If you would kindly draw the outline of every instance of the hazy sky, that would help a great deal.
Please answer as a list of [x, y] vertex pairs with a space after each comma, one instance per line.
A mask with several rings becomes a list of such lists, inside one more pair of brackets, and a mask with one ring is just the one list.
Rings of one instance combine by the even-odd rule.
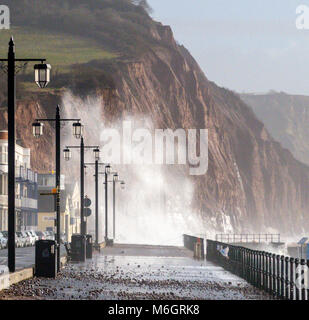
[[296, 19], [296, 8], [302, 4], [309, 6], [309, 0], [198, 0], [147, 0], [154, 10], [152, 15], [155, 19], [172, 27], [176, 40], [187, 47], [191, 53], [198, 62], [208, 78], [220, 85], [241, 92], [263, 92], [272, 90], [309, 95], [309, 30], [298, 30], [295, 23]]

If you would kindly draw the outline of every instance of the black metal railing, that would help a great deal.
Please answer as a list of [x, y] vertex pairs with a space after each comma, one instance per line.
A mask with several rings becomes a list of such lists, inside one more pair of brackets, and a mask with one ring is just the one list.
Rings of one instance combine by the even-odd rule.
[[211, 240], [207, 240], [206, 259], [215, 263], [234, 274], [244, 279], [249, 283], [258, 288], [280, 299], [295, 300], [309, 300], [309, 281], [308, 276], [309, 264], [309, 260], [297, 259], [262, 251], [253, 250], [243, 247]]
[[258, 243], [267, 242], [276, 243], [280, 243], [280, 234], [230, 234], [227, 233], [223, 234], [216, 234], [216, 241], [231, 243], [246, 243], [253, 242]]

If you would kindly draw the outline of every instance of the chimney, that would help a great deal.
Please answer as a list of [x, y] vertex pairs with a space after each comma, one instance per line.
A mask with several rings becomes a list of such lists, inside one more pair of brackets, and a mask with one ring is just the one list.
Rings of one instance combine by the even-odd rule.
[[[7, 142], [8, 138], [8, 131], [6, 130], [0, 130], [0, 140], [6, 140]], [[22, 140], [20, 138], [16, 138], [16, 144], [20, 145], [21, 147], [22, 145]]]
[[6, 130], [0, 130], [0, 140], [8, 140], [8, 131]]

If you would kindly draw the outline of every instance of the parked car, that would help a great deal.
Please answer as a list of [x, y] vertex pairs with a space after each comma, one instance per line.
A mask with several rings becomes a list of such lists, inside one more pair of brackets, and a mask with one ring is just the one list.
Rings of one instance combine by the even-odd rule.
[[47, 231], [49, 235], [49, 239], [51, 240], [55, 240], [55, 235], [54, 231]]
[[3, 232], [0, 232], [0, 249], [3, 249], [7, 247], [7, 243], [8, 241], [6, 237], [1, 233]]
[[47, 240], [52, 240], [50, 235], [49, 232], [50, 231], [45, 231], [43, 233], [46, 241]]
[[36, 238], [31, 232], [27, 230], [26, 232], [25, 230], [25, 232], [29, 238], [30, 240], [30, 246], [34, 246], [36, 239]]
[[[23, 239], [20, 236], [19, 237], [15, 231], [15, 247], [19, 248], [22, 247], [23, 247], [24, 243]], [[2, 234], [6, 240], [8, 246], [8, 231], [1, 231]]]
[[45, 236], [43, 232], [41, 231], [35, 231], [36, 235], [38, 236], [38, 240], [45, 240]]
[[26, 243], [26, 246], [31, 246], [31, 238], [26, 231], [21, 231], [22, 235], [25, 239]]
[[25, 240], [21, 233], [19, 232], [15, 232], [15, 246], [18, 248], [24, 247], [25, 245]]
[[35, 241], [39, 240], [39, 238], [37, 234], [36, 235], [35, 231], [31, 230], [29, 232], [31, 233], [35, 240]]

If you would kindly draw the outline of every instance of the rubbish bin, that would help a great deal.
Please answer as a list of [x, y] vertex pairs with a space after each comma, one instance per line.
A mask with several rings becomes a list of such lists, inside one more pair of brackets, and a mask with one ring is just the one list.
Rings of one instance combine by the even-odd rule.
[[107, 247], [112, 247], [114, 243], [114, 240], [112, 239], [107, 239], [106, 244]]
[[35, 275], [38, 277], [42, 277], [55, 278], [57, 274], [57, 245], [56, 241], [52, 240], [37, 240], [35, 243]]
[[71, 240], [71, 260], [74, 261], [80, 261], [82, 262], [86, 260], [86, 237], [82, 235], [78, 234], [73, 234]]
[[88, 259], [92, 259], [92, 249], [93, 245], [92, 240], [92, 235], [88, 234], [86, 236], [86, 258]]

